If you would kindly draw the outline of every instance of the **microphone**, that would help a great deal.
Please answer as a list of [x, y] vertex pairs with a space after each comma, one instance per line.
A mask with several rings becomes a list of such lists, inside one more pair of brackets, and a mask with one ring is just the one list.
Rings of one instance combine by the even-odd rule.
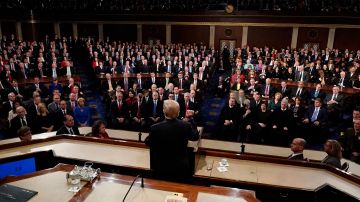
[[[241, 138], [241, 147], [240, 145], [241, 149], [241, 154], [244, 154], [245, 152], [244, 138]], [[245, 136], [245, 138], [246, 138], [246, 137]]]
[[141, 141], [142, 133], [140, 131], [138, 134], [138, 141], [141, 142], [142, 140]]
[[133, 181], [125, 195], [122, 201], [123, 202], [125, 202], [125, 200], [127, 196], [132, 188], [136, 180], [140, 177], [141, 177], [141, 187], [144, 188], [144, 181], [143, 176], [144, 175], [140, 174], [136, 176]]

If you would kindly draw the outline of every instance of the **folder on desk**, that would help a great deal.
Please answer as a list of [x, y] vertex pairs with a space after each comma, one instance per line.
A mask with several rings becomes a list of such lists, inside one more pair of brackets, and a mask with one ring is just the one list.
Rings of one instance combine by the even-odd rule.
[[3, 202], [22, 202], [30, 200], [30, 199], [38, 193], [37, 191], [30, 190], [15, 186], [9, 184], [5, 184], [0, 186], [0, 201]]

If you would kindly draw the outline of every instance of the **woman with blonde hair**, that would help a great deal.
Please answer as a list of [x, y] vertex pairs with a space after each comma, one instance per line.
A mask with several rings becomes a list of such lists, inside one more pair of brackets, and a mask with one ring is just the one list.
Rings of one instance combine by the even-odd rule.
[[49, 112], [45, 104], [43, 103], [39, 103], [37, 107], [38, 109], [37, 115], [36, 117], [36, 121], [38, 125], [38, 131], [36, 132], [49, 132], [53, 131], [54, 126], [54, 122], [53, 119], [49, 113]]
[[74, 112], [74, 117], [76, 121], [79, 125], [80, 127], [89, 126], [90, 126], [91, 117], [90, 108], [87, 106], [85, 106], [85, 99], [83, 98], [79, 98], [78, 101], [78, 106], [75, 107]]
[[342, 149], [342, 148], [339, 142], [335, 140], [330, 139], [326, 141], [326, 142], [324, 145], [324, 150], [328, 155], [323, 159], [321, 163], [328, 165], [333, 166], [340, 169], [341, 167]]

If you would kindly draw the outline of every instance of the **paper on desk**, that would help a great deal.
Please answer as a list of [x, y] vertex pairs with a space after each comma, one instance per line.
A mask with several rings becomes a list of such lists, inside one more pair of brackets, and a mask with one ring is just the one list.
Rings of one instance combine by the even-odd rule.
[[186, 202], [188, 201], [187, 198], [180, 196], [172, 195], [168, 195], [167, 197], [166, 195], [165, 202]]
[[229, 170], [225, 167], [221, 166], [219, 167], [217, 167], [217, 168], [219, 172], [226, 172]]
[[220, 167], [229, 167], [229, 163], [228, 162], [222, 163], [224, 162], [219, 162]]

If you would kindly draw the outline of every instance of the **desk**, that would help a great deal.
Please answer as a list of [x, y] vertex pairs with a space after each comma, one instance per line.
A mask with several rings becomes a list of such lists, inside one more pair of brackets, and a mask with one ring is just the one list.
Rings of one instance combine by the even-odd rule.
[[64, 158], [82, 160], [87, 161], [91, 161], [99, 163], [117, 166], [121, 166], [149, 170], [150, 168], [149, 150], [146, 148], [134, 147], [112, 144], [104, 144], [108, 141], [103, 141], [104, 143], [93, 141], [83, 141], [72, 139], [60, 139], [62, 136], [53, 137], [53, 140], [39, 143], [25, 145], [13, 148], [4, 149], [0, 150], [0, 158], [4, 158], [8, 157], [21, 155], [40, 151], [44, 151], [53, 150], [55, 155], [55, 156]]
[[[322, 169], [312, 168], [305, 168], [300, 166], [286, 165], [264, 162], [260, 162], [245, 160], [227, 158], [229, 165], [227, 172], [219, 172], [217, 168], [222, 157], [211, 156], [205, 155], [207, 156], [201, 156], [196, 171], [195, 176], [212, 178], [225, 179], [240, 182], [265, 184], [266, 185], [285, 187], [290, 187], [303, 190], [312, 190], [312, 191], [325, 184], [329, 184], [336, 188], [353, 196], [360, 200], [360, 185], [342, 177]], [[209, 164], [213, 165], [211, 170], [207, 169]]]
[[[100, 177], [95, 179], [92, 183], [88, 182], [86, 183], [82, 182], [80, 191], [75, 194], [67, 191], [68, 187], [65, 176], [67, 172], [71, 171], [73, 166], [63, 164], [59, 164], [54, 168], [19, 177], [9, 177], [0, 183], [1, 184], [6, 183], [40, 192], [32, 198], [29, 202], [46, 201], [58, 202], [69, 201], [82, 201], [93, 202], [104, 201], [108, 202], [117, 201], [121, 201], [129, 187], [134, 177], [130, 176], [119, 175], [111, 173], [101, 173]], [[206, 187], [182, 184], [149, 179], [144, 179], [144, 188], [140, 187], [139, 182], [135, 183], [132, 189], [127, 197], [127, 201], [138, 202], [153, 202], [164, 201], [166, 196], [174, 192], [181, 193], [187, 198], [189, 202], [201, 202], [216, 201], [221, 202], [234, 201], [257, 201], [253, 191], [232, 188], [216, 187]], [[215, 197], [215, 200], [211, 197]]]
[[[290, 148], [273, 146], [254, 144], [244, 143], [245, 149], [246, 154], [256, 155], [271, 156], [276, 157], [287, 158], [291, 153]], [[205, 139], [201, 139], [199, 145], [200, 150], [206, 150], [223, 151], [236, 153], [240, 153], [240, 149], [241, 143], [235, 142], [224, 141]], [[322, 151], [310, 150], [304, 149], [304, 157], [310, 160], [318, 161], [322, 161], [326, 157], [326, 153]], [[347, 159], [342, 158], [341, 162], [343, 163], [345, 162], [349, 163], [349, 168], [348, 172], [355, 174], [360, 176], [360, 165], [353, 162]]]
[[[324, 184], [327, 183], [349, 194], [360, 193], [360, 177], [346, 173], [335, 168], [323, 165], [317, 163], [293, 161], [268, 156], [242, 155], [232, 152], [205, 150], [201, 150], [199, 159], [196, 163], [195, 179], [200, 180], [210, 180], [210, 185], [220, 182], [233, 181], [236, 187], [242, 186], [248, 186], [250, 182], [253, 187], [266, 186], [271, 187], [275, 186], [281, 189], [291, 188], [291, 189], [311, 191]], [[143, 143], [114, 140], [104, 140], [87, 137], [75, 136], [56, 136], [45, 139], [35, 140], [29, 144], [22, 143], [18, 143], [3, 145], [0, 151], [0, 159], [40, 151], [54, 150], [54, 156], [81, 161], [89, 161], [110, 166], [127, 168], [148, 173], [150, 166], [149, 150]], [[230, 164], [229, 172], [223, 173], [215, 171], [217, 163], [222, 158], [227, 158]], [[213, 167], [210, 171], [206, 169], [209, 164]], [[295, 184], [293, 180], [297, 180]]]

